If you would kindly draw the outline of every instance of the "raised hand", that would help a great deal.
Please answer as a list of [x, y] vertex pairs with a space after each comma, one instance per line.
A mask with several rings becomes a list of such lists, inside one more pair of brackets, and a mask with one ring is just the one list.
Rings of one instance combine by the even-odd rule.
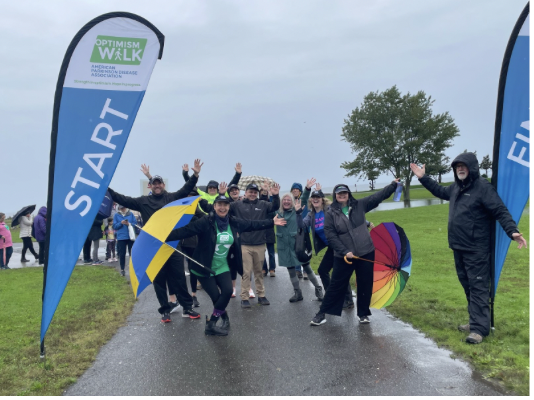
[[375, 225], [371, 222], [370, 223], [369, 228], [371, 231], [374, 227], [375, 229]]
[[236, 163], [235, 170], [236, 172], [241, 174], [242, 172], [242, 164], [240, 163]]
[[271, 193], [274, 195], [278, 195], [280, 190], [280, 185], [276, 183], [275, 182], [271, 188]]
[[268, 192], [270, 188], [268, 183], [267, 181], [263, 181], [263, 183], [261, 185], [261, 189], [265, 191], [266, 192]]
[[316, 182], [316, 179], [312, 177], [313, 178], [308, 179], [306, 184], [306, 188], [309, 189], [311, 189]]
[[225, 195], [228, 186], [227, 183], [223, 182], [222, 181], [219, 185], [219, 194], [221, 195]]
[[422, 167], [420, 167], [416, 164], [412, 163], [410, 163], [410, 167], [412, 171], [418, 178], [422, 178], [425, 174], [425, 165], [424, 163]]
[[192, 169], [194, 173], [195, 176], [198, 177], [202, 166], [204, 165], [202, 164], [200, 159], [195, 159], [194, 163], [194, 167]]
[[189, 171], [189, 167], [188, 164], [184, 164], [182, 167], [183, 171], [189, 172], [187, 171]]
[[316, 183], [315, 187], [316, 185], [316, 190], [319, 191], [323, 188], [322, 187], [320, 183]]
[[297, 199], [295, 202], [295, 210], [298, 211], [301, 209], [301, 199]]
[[149, 171], [149, 167], [150, 166], [143, 164], [141, 166], [141, 172], [149, 179], [151, 179], [151, 176]]
[[279, 226], [283, 226], [287, 224], [287, 221], [283, 218], [278, 217], [278, 215], [275, 215], [274, 219], [273, 217], [274, 224]]
[[518, 249], [520, 249], [523, 247], [527, 248], [527, 243], [525, 239], [523, 237], [521, 233], [513, 233], [512, 236], [513, 240], [519, 243]]

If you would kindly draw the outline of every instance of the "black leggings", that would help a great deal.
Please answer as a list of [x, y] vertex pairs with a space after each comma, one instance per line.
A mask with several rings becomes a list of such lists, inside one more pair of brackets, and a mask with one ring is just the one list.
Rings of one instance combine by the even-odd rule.
[[233, 291], [231, 276], [230, 272], [225, 272], [218, 275], [207, 277], [198, 277], [204, 290], [210, 297], [216, 310], [224, 311], [226, 308], [231, 298]]
[[38, 258], [38, 254], [37, 253], [34, 249], [33, 247], [33, 243], [31, 237], [23, 237], [22, 240], [23, 240], [22, 259], [25, 259], [26, 251], [29, 250], [34, 257], [37, 258]]
[[373, 267], [375, 255], [374, 251], [360, 257], [371, 261], [364, 261], [360, 259], [354, 259], [351, 264], [347, 264], [342, 257], [334, 257], [334, 262], [332, 276], [329, 288], [327, 290], [320, 308], [320, 312], [334, 315], [341, 316], [347, 285], [353, 272], [356, 272], [357, 294], [357, 314], [359, 317], [371, 315], [369, 307], [371, 300], [373, 284]]

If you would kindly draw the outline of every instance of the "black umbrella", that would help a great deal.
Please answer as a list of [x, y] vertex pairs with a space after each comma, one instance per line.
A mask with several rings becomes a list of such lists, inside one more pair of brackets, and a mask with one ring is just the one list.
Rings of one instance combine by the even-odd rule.
[[29, 206], [23, 207], [22, 209], [18, 211], [12, 219], [12, 223], [11, 224], [12, 227], [19, 225], [20, 221], [19, 222], [20, 217], [28, 214], [29, 212], [30, 214], [35, 211], [36, 205], [31, 205]]

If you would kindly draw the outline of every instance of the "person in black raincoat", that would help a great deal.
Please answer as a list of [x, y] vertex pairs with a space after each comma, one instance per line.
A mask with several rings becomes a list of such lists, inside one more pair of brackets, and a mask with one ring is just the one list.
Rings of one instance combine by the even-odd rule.
[[515, 222], [493, 186], [486, 179], [479, 177], [479, 164], [475, 154], [469, 152], [465, 152], [456, 157], [452, 163], [455, 181], [452, 185], [445, 187], [440, 185], [434, 180], [425, 174], [425, 165], [421, 167], [415, 164], [409, 164], [412, 170], [424, 187], [437, 197], [449, 201], [448, 239], [450, 248], [454, 251], [454, 257], [456, 269], [459, 280], [462, 285], [468, 301], [469, 324], [459, 326], [458, 330], [471, 332], [465, 341], [472, 344], [482, 343], [483, 337], [490, 333], [490, 312], [489, 305], [490, 283], [490, 254], [492, 250], [490, 240], [491, 225], [497, 220], [509, 237], [519, 243], [519, 248], [526, 246], [526, 242], [519, 231]]
[[[190, 263], [191, 273], [197, 275], [203, 288], [212, 300], [214, 307], [211, 317], [206, 316], [206, 322], [205, 335], [227, 336], [230, 323], [226, 309], [232, 294], [231, 268], [238, 268], [242, 265], [241, 258], [241, 249], [234, 239], [241, 233], [267, 229], [275, 225], [283, 225], [287, 222], [282, 218], [252, 221], [238, 218], [229, 215], [230, 201], [227, 196], [221, 195], [215, 199], [213, 206], [215, 211], [181, 228], [173, 230], [166, 240], [167, 242], [179, 240], [198, 235], [198, 244], [194, 251], [192, 258], [202, 265], [214, 271], [216, 275], [212, 276], [195, 262]], [[220, 317], [223, 322], [221, 327], [215, 325]]]
[[330, 207], [325, 213], [324, 230], [328, 244], [334, 249], [334, 260], [332, 277], [319, 311], [309, 324], [317, 326], [326, 323], [325, 313], [341, 316], [346, 291], [352, 272], [356, 272], [357, 294], [357, 314], [361, 323], [367, 324], [371, 315], [370, 306], [373, 284], [373, 267], [375, 255], [375, 248], [368, 230], [365, 214], [375, 208], [383, 201], [393, 194], [397, 186], [398, 179], [395, 179], [392, 183], [376, 193], [358, 200], [353, 197], [348, 186], [344, 184], [335, 185], [333, 192], [333, 201]]

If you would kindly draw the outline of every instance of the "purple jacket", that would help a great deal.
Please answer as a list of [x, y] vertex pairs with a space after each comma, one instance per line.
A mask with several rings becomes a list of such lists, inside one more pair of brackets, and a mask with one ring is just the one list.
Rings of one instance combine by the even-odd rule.
[[46, 223], [47, 207], [44, 206], [40, 208], [40, 209], [37, 216], [35, 218], [33, 223], [35, 232], [35, 237], [38, 242], [43, 242], [45, 241], [46, 231]]

